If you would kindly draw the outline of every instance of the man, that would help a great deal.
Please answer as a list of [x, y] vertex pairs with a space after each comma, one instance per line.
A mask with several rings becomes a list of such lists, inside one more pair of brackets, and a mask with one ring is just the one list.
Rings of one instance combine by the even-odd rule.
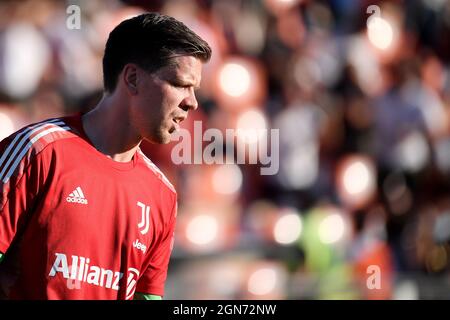
[[189, 111], [198, 108], [194, 90], [200, 83], [202, 64], [210, 60], [211, 50], [207, 43], [174, 18], [154, 13], [148, 13], [124, 21], [112, 31], [107, 42], [103, 59], [104, 85], [104, 96], [101, 102], [87, 114], [45, 121], [23, 128], [0, 143], [0, 251], [3, 255], [0, 265], [0, 297], [12, 299], [159, 299], [163, 296], [168, 263], [172, 248], [177, 206], [175, 190], [158, 168], [139, 150], [142, 139], [161, 144], [168, 143], [171, 135], [187, 116]]

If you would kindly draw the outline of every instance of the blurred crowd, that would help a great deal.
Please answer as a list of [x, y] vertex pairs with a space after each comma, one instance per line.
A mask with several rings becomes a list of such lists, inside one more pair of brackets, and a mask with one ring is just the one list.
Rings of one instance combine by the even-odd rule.
[[[443, 0], [379, 1], [336, 0], [324, 1], [302, 0], [110, 0], [34, 1], [0, 1], [0, 140], [28, 123], [92, 109], [102, 96], [102, 54], [108, 34], [121, 20], [146, 11], [158, 11], [181, 20], [207, 41], [213, 49], [213, 59], [204, 67], [202, 85], [197, 94], [200, 106], [183, 126], [192, 133], [195, 121], [201, 121], [203, 131], [214, 127], [225, 134], [226, 129], [240, 129], [244, 132], [267, 132], [263, 138], [274, 139], [278, 147], [267, 150], [279, 164], [279, 170], [273, 175], [261, 175], [261, 161], [230, 164], [174, 164], [173, 154], [177, 141], [161, 147], [143, 143], [142, 148], [176, 186], [179, 196], [179, 210], [175, 244], [166, 287], [166, 299], [450, 299], [450, 2]], [[216, 141], [228, 154], [264, 140], [257, 134], [240, 144]], [[271, 135], [269, 129], [278, 129], [279, 136]]]

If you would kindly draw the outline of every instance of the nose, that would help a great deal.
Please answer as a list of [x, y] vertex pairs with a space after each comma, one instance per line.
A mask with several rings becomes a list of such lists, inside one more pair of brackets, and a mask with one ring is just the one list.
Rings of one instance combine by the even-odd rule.
[[183, 110], [187, 111], [190, 110], [195, 110], [198, 108], [198, 104], [193, 87], [189, 91], [189, 93], [182, 102], [182, 106]]

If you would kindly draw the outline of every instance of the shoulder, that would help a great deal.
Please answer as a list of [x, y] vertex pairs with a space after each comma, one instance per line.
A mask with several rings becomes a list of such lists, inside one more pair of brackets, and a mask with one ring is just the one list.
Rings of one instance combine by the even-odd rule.
[[138, 152], [145, 165], [149, 170], [162, 184], [166, 189], [176, 197], [176, 189], [168, 179], [154, 163], [139, 149], [138, 148]]
[[2, 141], [2, 146], [4, 150], [3, 156], [6, 157], [18, 152], [25, 153], [29, 150], [32, 150], [36, 152], [40, 151], [53, 142], [63, 139], [74, 137], [76, 135], [72, 132], [72, 128], [64, 121], [69, 118], [55, 118], [51, 119], [48, 119], [41, 122], [31, 124], [17, 131]]
[[19, 130], [3, 140], [0, 144], [0, 170], [2, 178], [4, 182], [8, 180], [11, 175], [19, 168], [29, 162], [45, 149], [46, 147], [59, 140], [69, 138], [74, 136], [70, 127], [65, 123], [64, 118], [53, 118], [37, 123], [31, 124]]

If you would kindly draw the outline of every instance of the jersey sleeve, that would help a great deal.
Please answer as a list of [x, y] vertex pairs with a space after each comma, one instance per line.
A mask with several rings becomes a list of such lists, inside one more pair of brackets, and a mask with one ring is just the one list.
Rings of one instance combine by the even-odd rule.
[[46, 171], [44, 162], [41, 153], [37, 154], [37, 150], [25, 141], [21, 144], [16, 133], [0, 142], [0, 252], [6, 253], [8, 249], [15, 237], [26, 224], [33, 207], [36, 205], [35, 201], [46, 179]]
[[150, 294], [160, 296], [164, 296], [164, 286], [167, 275], [168, 266], [174, 243], [174, 234], [176, 222], [177, 208], [177, 202], [175, 197], [169, 221], [161, 235], [157, 245], [150, 253], [150, 258], [148, 266], [139, 280], [136, 288], [136, 292]]

